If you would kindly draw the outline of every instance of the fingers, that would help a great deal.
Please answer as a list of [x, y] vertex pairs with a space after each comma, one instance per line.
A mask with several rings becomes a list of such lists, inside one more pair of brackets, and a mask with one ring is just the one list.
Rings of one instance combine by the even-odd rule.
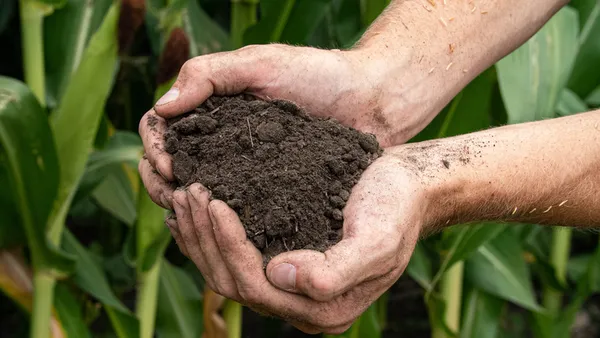
[[179, 248], [183, 255], [189, 258], [188, 252], [184, 242], [180, 233], [179, 230], [176, 218], [175, 219], [174, 215], [170, 215], [165, 220], [165, 224], [169, 229]]
[[356, 318], [378, 297], [390, 286], [399, 274], [390, 272], [387, 277], [369, 281], [363, 283], [347, 293], [329, 302], [318, 302], [304, 296], [280, 290], [271, 285], [267, 279], [262, 267], [262, 257], [258, 251], [246, 237], [245, 231], [237, 215], [224, 202], [216, 200], [209, 203], [209, 212], [214, 228], [214, 235], [221, 252], [224, 261], [237, 284], [239, 295], [243, 302], [253, 308], [263, 309], [291, 322], [297, 327], [308, 333], [322, 332], [339, 333], [345, 331]]
[[209, 205], [209, 212], [214, 228], [214, 234], [224, 261], [236, 283], [241, 302], [261, 312], [272, 312], [285, 319], [291, 319], [302, 322], [311, 322], [310, 318], [314, 315], [315, 306], [310, 299], [276, 289], [266, 279], [263, 269], [262, 257], [260, 253], [246, 237], [245, 231], [236, 213], [223, 202], [218, 200], [213, 200]]
[[146, 155], [152, 167], [156, 169], [165, 180], [170, 181], [174, 180], [172, 169], [171, 157], [164, 149], [164, 134], [167, 128], [166, 121], [161, 117], [152, 109], [145, 114], [142, 118], [139, 125], [139, 133], [142, 139]]
[[178, 229], [181, 235], [182, 242], [185, 247], [188, 254], [187, 256], [193, 261], [201, 272], [207, 282], [212, 285], [213, 280], [204, 256], [194, 229], [193, 221], [186, 192], [181, 190], [178, 190], [173, 193], [173, 204], [177, 219]]
[[157, 204], [166, 209], [173, 210], [172, 199], [173, 189], [170, 184], [167, 183], [164, 178], [157, 173], [151, 165], [148, 159], [144, 157], [139, 163], [138, 170], [148, 193], [151, 199]]
[[170, 90], [156, 102], [155, 109], [158, 114], [165, 118], [173, 117], [189, 111], [197, 107], [213, 94], [222, 95], [231, 95], [243, 92], [257, 84], [267, 81], [266, 79], [272, 71], [265, 61], [273, 54], [273, 48], [268, 46], [249, 46], [230, 52], [216, 53], [197, 57], [188, 61], [182, 66], [177, 79]]
[[[364, 281], [375, 278], [389, 272], [389, 267], [382, 270], [377, 265], [378, 249], [364, 246], [356, 239], [344, 239], [324, 253], [307, 250], [292, 251], [280, 254], [272, 259], [267, 267], [267, 275], [271, 283], [283, 290], [302, 293], [317, 301], [328, 301], [346, 292]], [[365, 238], [368, 242], [371, 238]]]
[[204, 257], [205, 263], [213, 281], [213, 290], [218, 293], [231, 299], [238, 299], [237, 288], [232, 276], [229, 272], [222, 258], [213, 233], [213, 226], [208, 211], [210, 192], [201, 185], [196, 183], [190, 186], [187, 192], [193, 223], [193, 227], [199, 242], [199, 245]]

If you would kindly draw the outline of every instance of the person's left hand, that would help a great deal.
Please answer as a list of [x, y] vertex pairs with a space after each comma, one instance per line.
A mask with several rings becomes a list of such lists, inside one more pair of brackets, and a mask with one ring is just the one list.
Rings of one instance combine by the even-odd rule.
[[236, 213], [222, 201], [210, 199], [210, 192], [199, 184], [194, 184], [185, 191], [174, 191], [174, 207], [177, 219], [168, 219], [167, 223], [182, 252], [195, 262], [210, 288], [221, 295], [239, 302], [261, 313], [282, 318], [306, 333], [342, 333], [381, 295], [400, 277], [408, 263], [419, 236], [425, 215], [424, 210], [427, 204], [422, 183], [417, 175], [409, 169], [396, 157], [384, 154], [367, 169], [353, 190], [344, 212], [343, 240], [324, 253], [308, 250], [299, 250], [282, 253], [271, 260], [264, 273], [262, 255], [246, 236], [245, 231]]

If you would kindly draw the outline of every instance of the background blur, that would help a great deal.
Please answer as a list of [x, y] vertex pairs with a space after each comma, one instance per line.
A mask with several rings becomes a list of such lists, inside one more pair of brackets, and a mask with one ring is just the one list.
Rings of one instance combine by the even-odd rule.
[[[302, 337], [306, 336], [280, 321], [259, 316], [204, 289], [202, 278], [193, 264], [181, 255], [163, 223], [164, 212], [152, 203], [141, 186], [136, 167], [143, 151], [137, 131], [139, 119], [169, 86], [183, 62], [193, 56], [233, 49], [252, 43], [282, 42], [328, 48], [349, 48], [388, 3], [384, 0], [90, 0], [0, 0], [0, 181], [0, 337], [47, 337], [50, 324], [53, 337]], [[598, 233], [541, 227], [536, 225], [478, 224], [467, 227], [457, 226], [420, 243], [404, 276], [354, 324], [344, 337], [600, 337], [600, 250]], [[600, 106], [600, 0], [573, 0], [527, 43], [482, 74], [464, 89], [414, 141], [461, 134], [494, 126], [579, 113]]]

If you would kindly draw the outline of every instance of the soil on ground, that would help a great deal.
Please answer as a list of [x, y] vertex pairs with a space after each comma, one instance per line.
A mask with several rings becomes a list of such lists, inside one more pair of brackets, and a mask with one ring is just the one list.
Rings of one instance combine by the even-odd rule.
[[174, 175], [180, 188], [198, 182], [212, 191], [212, 198], [225, 201], [239, 216], [246, 230], [247, 236], [263, 254], [265, 264], [273, 257], [281, 252], [302, 249], [324, 251], [341, 239], [344, 207], [352, 189], [362, 173], [382, 151], [375, 137], [344, 126], [335, 120], [310, 116], [291, 102], [278, 100], [266, 102], [246, 95], [233, 97], [212, 97], [192, 112], [168, 121], [168, 129], [165, 135], [165, 150], [172, 155]]

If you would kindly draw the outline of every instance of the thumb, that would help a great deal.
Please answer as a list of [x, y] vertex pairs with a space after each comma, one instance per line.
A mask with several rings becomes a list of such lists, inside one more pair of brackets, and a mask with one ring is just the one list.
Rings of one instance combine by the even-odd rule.
[[183, 114], [196, 108], [212, 95], [234, 95], [245, 91], [254, 83], [259, 80], [260, 74], [257, 70], [253, 55], [249, 53], [247, 47], [231, 52], [225, 52], [201, 56], [188, 60], [182, 67], [172, 88], [157, 101], [154, 108], [157, 114], [164, 118], [171, 118]]
[[376, 251], [366, 250], [359, 245], [355, 239], [344, 239], [324, 253], [310, 250], [302, 250], [286, 252], [274, 257], [267, 266], [267, 275], [270, 282], [277, 287], [286, 291], [304, 294], [317, 301], [328, 301], [346, 292], [367, 279], [371, 279], [377, 274], [372, 264], [376, 261]]

